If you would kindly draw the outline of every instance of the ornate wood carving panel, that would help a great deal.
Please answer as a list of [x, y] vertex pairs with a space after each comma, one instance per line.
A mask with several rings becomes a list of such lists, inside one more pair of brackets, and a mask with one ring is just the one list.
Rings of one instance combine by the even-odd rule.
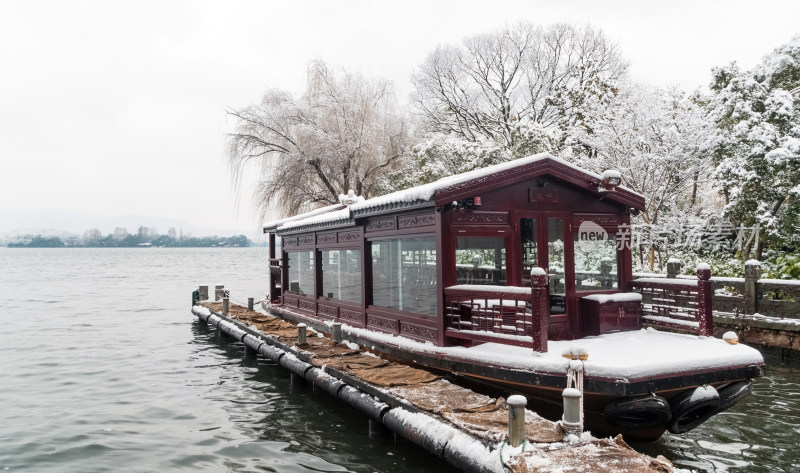
[[334, 234], [318, 234], [317, 237], [317, 243], [320, 244], [331, 243], [335, 243], [336, 241], [336, 235]]
[[490, 225], [494, 224], [499, 225], [507, 225], [509, 222], [509, 216], [507, 212], [453, 212], [452, 217], [454, 223], [465, 224], [469, 224]]
[[309, 234], [310, 235], [302, 235], [298, 237], [298, 246], [309, 246], [314, 244], [314, 239], [313, 235]]
[[313, 302], [305, 301], [300, 300], [299, 302], [298, 300], [298, 308], [304, 310], [306, 310], [314, 312], [316, 309], [315, 305]]
[[297, 237], [290, 237], [288, 238], [283, 238], [282, 241], [283, 246], [288, 247], [295, 247], [298, 245], [298, 241]]
[[437, 337], [437, 333], [436, 329], [421, 326], [412, 324], [405, 323], [401, 323], [400, 328], [401, 334], [409, 336], [415, 338], [427, 340], [431, 340], [435, 341]]
[[319, 304], [317, 310], [320, 315], [324, 315], [335, 319], [338, 315], [338, 308], [334, 306], [330, 306]]
[[362, 313], [355, 311], [344, 309], [340, 309], [339, 314], [341, 319], [353, 322], [360, 324], [363, 322], [363, 318]]
[[410, 216], [398, 217], [398, 229], [409, 228], [426, 226], [435, 225], [435, 215], [430, 214], [428, 215], [418, 215]]
[[367, 325], [372, 327], [376, 327], [393, 333], [397, 332], [397, 320], [387, 319], [383, 318], [372, 315], [368, 315], [367, 320]]
[[357, 232], [343, 232], [338, 234], [338, 240], [340, 243], [349, 242], [354, 242], [361, 241], [361, 234]]
[[621, 215], [605, 214], [600, 215], [594, 214], [573, 214], [573, 225], [579, 225], [586, 221], [591, 221], [602, 226], [616, 226], [623, 223], [623, 218]]
[[369, 232], [386, 231], [395, 229], [395, 221], [394, 217], [389, 219], [386, 219], [369, 221], [366, 226], [366, 231]]
[[291, 297], [285, 296], [283, 297], [284, 305], [286, 305], [292, 307], [298, 307], [298, 300], [299, 299]]

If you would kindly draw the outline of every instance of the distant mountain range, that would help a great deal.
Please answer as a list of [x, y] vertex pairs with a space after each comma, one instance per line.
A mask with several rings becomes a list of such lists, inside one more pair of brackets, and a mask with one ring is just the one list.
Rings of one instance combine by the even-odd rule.
[[85, 230], [97, 228], [104, 235], [111, 233], [118, 227], [126, 228], [129, 233], [135, 233], [140, 226], [155, 228], [162, 234], [166, 234], [169, 228], [174, 228], [178, 231], [195, 236], [229, 236], [243, 234], [258, 242], [259, 232], [255, 229], [230, 229], [207, 227], [198, 227], [187, 221], [183, 220], [139, 215], [105, 216], [74, 212], [57, 212], [53, 211], [27, 212], [16, 212], [0, 211], [0, 237], [10, 238], [19, 235], [65, 236], [71, 234], [81, 235]]

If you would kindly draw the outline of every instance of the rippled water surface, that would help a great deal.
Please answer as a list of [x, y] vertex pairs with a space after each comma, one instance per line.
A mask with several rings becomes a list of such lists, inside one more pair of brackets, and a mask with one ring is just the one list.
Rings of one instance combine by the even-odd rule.
[[[97, 472], [109, 471], [366, 472], [447, 472], [453, 469], [412, 444], [389, 435], [369, 438], [366, 417], [300, 382], [293, 381], [285, 370], [262, 359], [244, 359], [242, 344], [230, 343], [196, 321], [189, 311], [191, 290], [204, 283], [223, 283], [231, 289], [234, 302], [245, 302], [247, 297], [261, 298], [266, 286], [266, 249], [0, 249], [0, 415], [0, 471]], [[701, 471], [800, 472], [800, 454], [795, 444], [800, 432], [800, 376], [795, 368], [770, 359], [769, 376], [757, 382], [756, 395], [685, 436], [666, 436], [656, 443], [638, 447], [652, 454], [663, 454], [682, 467]]]

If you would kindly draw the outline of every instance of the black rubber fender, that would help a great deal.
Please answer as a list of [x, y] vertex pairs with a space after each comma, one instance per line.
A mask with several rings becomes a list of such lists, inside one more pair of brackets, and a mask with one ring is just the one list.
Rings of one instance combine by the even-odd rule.
[[624, 398], [609, 402], [604, 408], [603, 415], [607, 422], [618, 427], [638, 429], [655, 427], [666, 425], [672, 418], [672, 410], [670, 405], [663, 397], [653, 394], [648, 396], [632, 398]]
[[309, 370], [313, 368], [311, 364], [305, 362], [300, 360], [294, 356], [287, 355], [282, 357], [278, 360], [278, 364], [289, 370], [291, 372], [300, 377], [304, 379], [306, 378], [306, 374]]
[[713, 386], [700, 386], [696, 388], [687, 390], [677, 396], [671, 401], [672, 415], [671, 421], [667, 424], [667, 428], [671, 433], [678, 434], [687, 432], [695, 428], [704, 422], [712, 416], [719, 412], [721, 402], [719, 394]]
[[752, 393], [752, 384], [750, 380], [730, 384], [722, 388], [719, 390], [720, 402], [719, 412], [727, 410]]
[[[378, 422], [381, 422], [383, 415], [391, 409], [389, 405], [378, 400], [355, 388], [344, 385], [338, 392], [338, 396], [340, 400], [366, 414], [371, 419]], [[309, 378], [311, 377], [309, 371]]]
[[277, 348], [266, 343], [262, 343], [258, 349], [258, 353], [276, 363], [278, 363], [282, 357], [286, 354], [284, 351]]
[[306, 374], [306, 379], [315, 386], [335, 397], [338, 397], [339, 391], [347, 385], [340, 380], [325, 373], [319, 368], [310, 369]]

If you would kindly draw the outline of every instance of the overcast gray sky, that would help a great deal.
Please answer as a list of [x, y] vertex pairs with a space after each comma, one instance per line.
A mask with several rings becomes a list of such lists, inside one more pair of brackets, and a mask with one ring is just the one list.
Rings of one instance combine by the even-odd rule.
[[306, 66], [313, 59], [394, 81], [403, 101], [410, 90], [409, 75], [435, 46], [521, 20], [545, 24], [561, 21], [600, 27], [630, 61], [632, 79], [662, 86], [678, 85], [688, 91], [708, 84], [711, 67], [737, 61], [747, 69], [800, 31], [800, 1], [504, 1], [248, 1], [72, 1], [0, 0], [0, 155], [3, 179], [0, 185], [0, 211], [74, 211], [107, 215], [137, 214], [186, 219], [199, 226], [252, 231], [258, 226], [247, 184], [240, 195], [234, 193], [224, 155], [225, 135], [230, 126], [223, 111], [258, 101], [266, 88], [281, 88], [298, 94], [303, 90]]

